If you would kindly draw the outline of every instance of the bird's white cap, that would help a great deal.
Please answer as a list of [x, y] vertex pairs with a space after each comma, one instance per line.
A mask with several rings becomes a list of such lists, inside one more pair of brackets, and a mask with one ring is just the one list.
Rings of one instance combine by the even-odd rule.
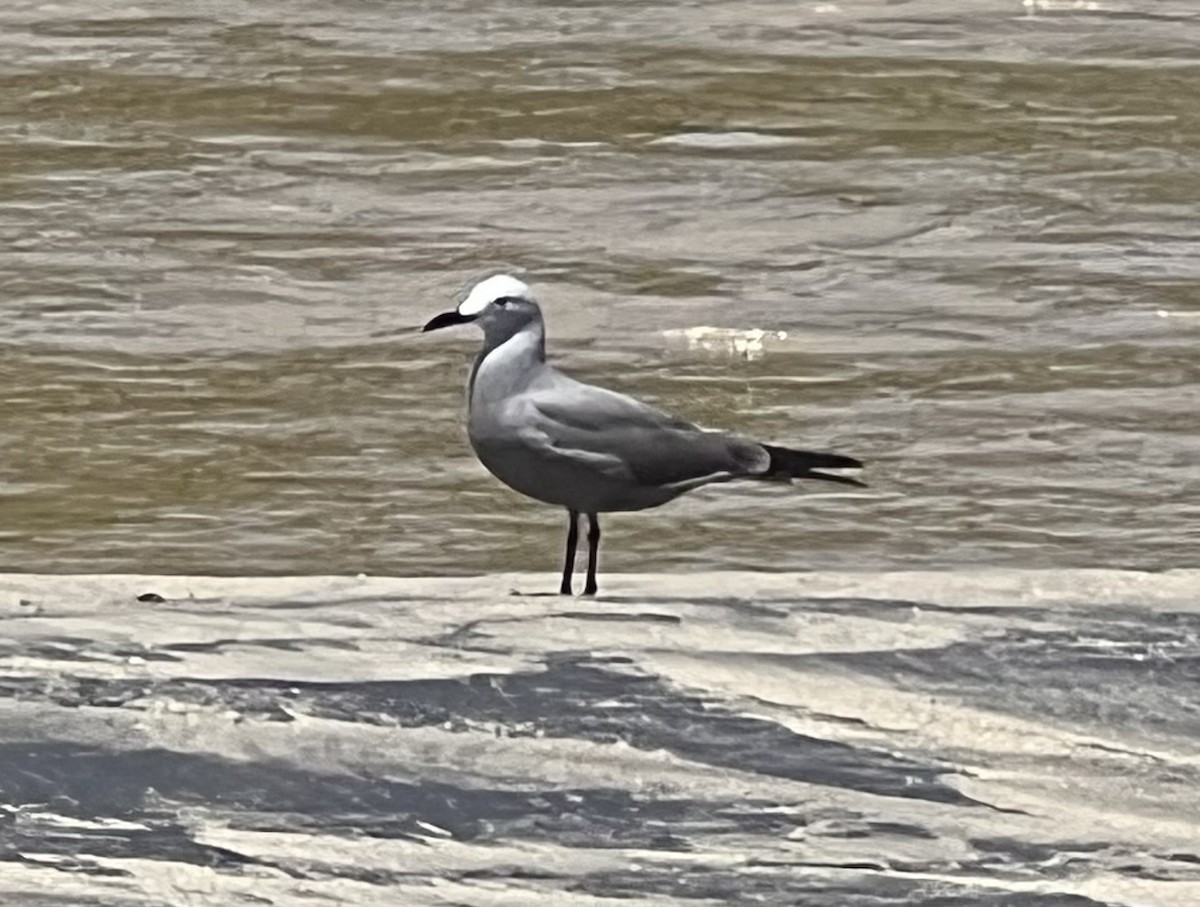
[[487, 278], [474, 285], [464, 300], [458, 305], [457, 310], [460, 315], [471, 317], [478, 315], [491, 303], [497, 299], [508, 297], [531, 299], [530, 288], [523, 282], [514, 277], [504, 274], [499, 274]]

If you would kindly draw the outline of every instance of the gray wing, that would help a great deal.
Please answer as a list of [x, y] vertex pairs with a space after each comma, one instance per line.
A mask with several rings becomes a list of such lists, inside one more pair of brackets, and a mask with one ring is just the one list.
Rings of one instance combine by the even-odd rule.
[[684, 489], [714, 481], [765, 473], [771, 457], [759, 444], [726, 433], [706, 431], [622, 394], [578, 382], [558, 373], [550, 386], [530, 390], [524, 402], [535, 410], [529, 429], [541, 436], [536, 440], [555, 453], [630, 482], [644, 486]]

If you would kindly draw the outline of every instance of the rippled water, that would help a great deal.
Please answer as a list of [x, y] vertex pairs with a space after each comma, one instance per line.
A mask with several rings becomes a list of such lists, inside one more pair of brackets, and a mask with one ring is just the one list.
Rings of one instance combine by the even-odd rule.
[[[5, 3], [0, 17], [0, 569], [230, 573], [356, 572], [417, 574], [556, 568], [563, 516], [505, 491], [476, 464], [461, 433], [461, 390], [475, 335], [376, 337], [441, 312], [470, 281], [500, 267], [525, 274], [544, 301], [555, 357], [581, 376], [655, 400], [696, 420], [773, 440], [849, 452], [870, 461], [869, 494], [811, 494], [735, 485], [701, 491], [655, 512], [611, 519], [605, 565], [611, 570], [989, 565], [1163, 567], [1194, 560], [1200, 486], [1200, 95], [1200, 10], [1193, 2], [914, 2], [637, 4], [292, 2], [101, 3]], [[681, 343], [679, 332], [700, 326], [787, 332], [754, 357]]]

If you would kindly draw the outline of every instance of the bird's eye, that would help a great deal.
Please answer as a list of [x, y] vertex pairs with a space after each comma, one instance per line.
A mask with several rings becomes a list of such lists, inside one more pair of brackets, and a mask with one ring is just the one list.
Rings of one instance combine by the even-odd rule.
[[507, 306], [513, 299], [512, 297], [502, 296], [504, 297], [499, 297], [494, 300], [494, 304], [503, 307]]

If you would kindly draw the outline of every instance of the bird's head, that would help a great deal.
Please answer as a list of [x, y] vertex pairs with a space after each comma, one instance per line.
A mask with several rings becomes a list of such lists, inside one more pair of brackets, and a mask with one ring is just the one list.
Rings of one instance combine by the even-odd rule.
[[477, 322], [488, 336], [512, 336], [529, 324], [541, 322], [541, 313], [529, 287], [521, 281], [509, 275], [499, 274], [485, 279], [474, 285], [466, 297], [455, 309], [436, 316], [422, 327], [425, 332], [456, 325]]

